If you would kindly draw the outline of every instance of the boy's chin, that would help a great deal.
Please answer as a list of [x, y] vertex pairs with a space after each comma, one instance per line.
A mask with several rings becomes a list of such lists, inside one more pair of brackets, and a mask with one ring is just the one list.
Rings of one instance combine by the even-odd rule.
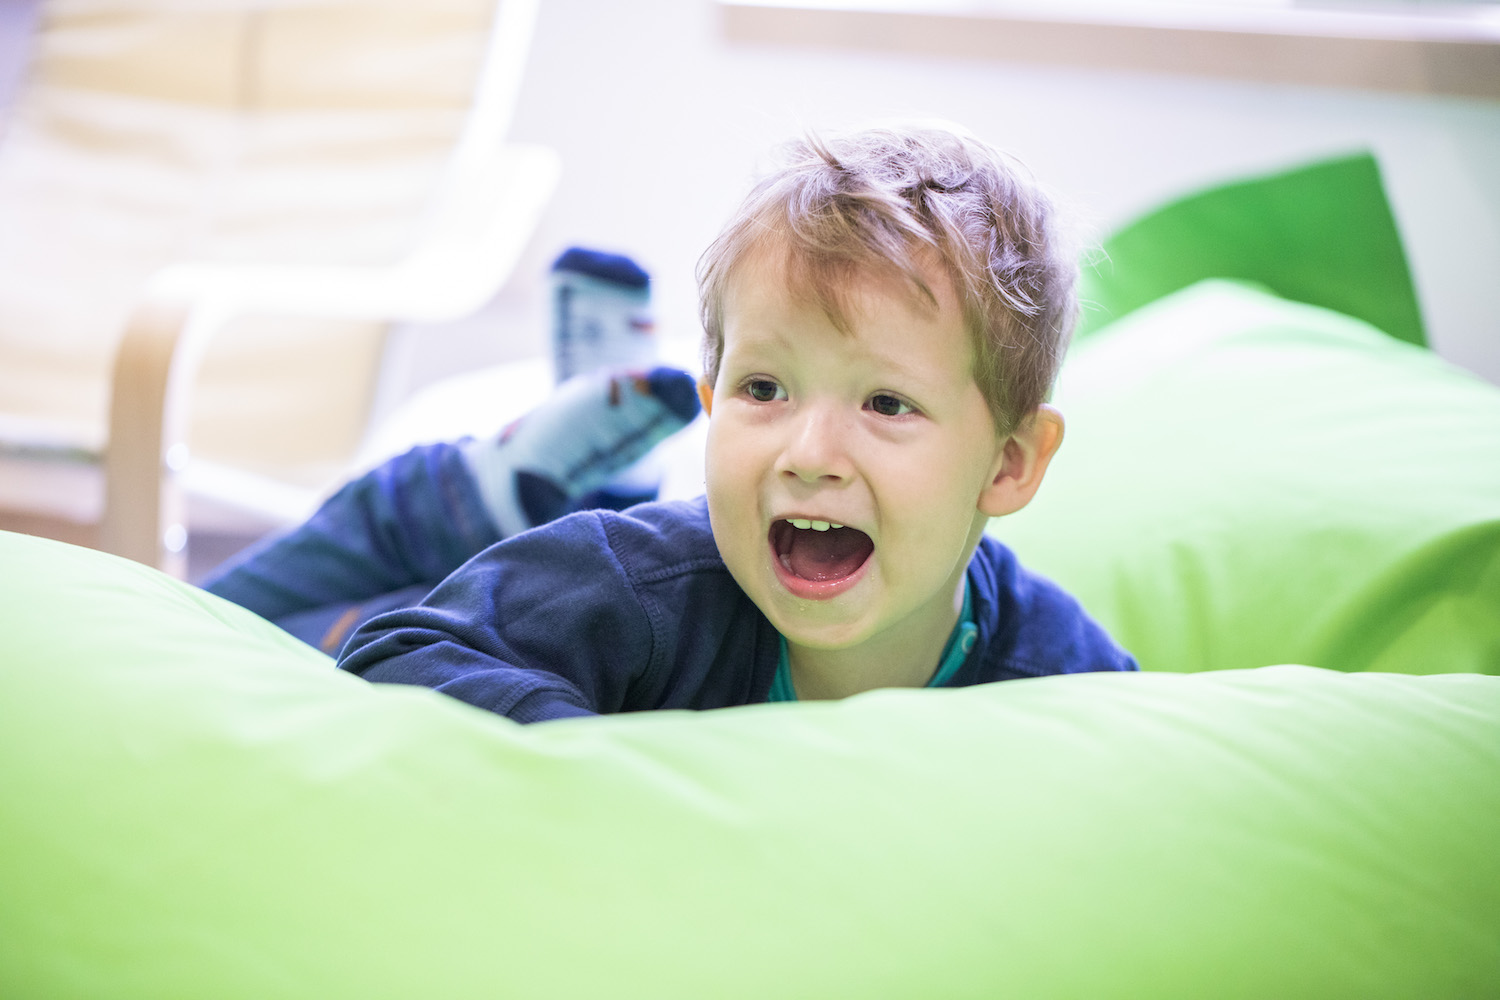
[[850, 601], [828, 602], [809, 602], [795, 597], [783, 591], [761, 608], [763, 612], [789, 645], [824, 651], [833, 651], [854, 648], [867, 642], [881, 630], [879, 623], [871, 621], [871, 608]]
[[772, 621], [790, 646], [823, 652], [834, 652], [856, 648], [865, 643], [870, 637], [865, 630], [847, 625], [833, 625], [826, 627], [818, 627], [806, 622], [793, 622], [779, 623]]

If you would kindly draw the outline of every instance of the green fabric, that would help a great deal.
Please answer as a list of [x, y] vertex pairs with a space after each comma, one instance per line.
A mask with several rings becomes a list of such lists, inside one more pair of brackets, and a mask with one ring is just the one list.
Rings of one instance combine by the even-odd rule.
[[1084, 269], [1081, 291], [1084, 309], [1078, 333], [1083, 338], [1131, 311], [1201, 279], [1218, 277], [1254, 281], [1288, 298], [1338, 311], [1365, 321], [1392, 336], [1419, 345], [1425, 343], [1422, 321], [1406, 258], [1374, 159], [1366, 153], [1333, 159], [1273, 175], [1228, 183], [1175, 201], [1122, 228], [1104, 243], [1102, 259]]
[[0, 678], [0, 994], [9, 997], [736, 997], [1319, 998], [1461, 998], [1493, 993], [1500, 961], [1500, 678], [1343, 674], [1293, 667], [1215, 674], [1073, 675], [955, 690], [879, 692], [838, 703], [766, 705], [701, 714], [666, 712], [520, 727], [423, 689], [366, 685], [252, 617], [131, 563], [41, 540], [0, 534], [5, 650]]
[[1066, 362], [1055, 399], [1068, 421], [1065, 439], [1033, 504], [988, 529], [1015, 548], [1024, 563], [1063, 584], [1150, 670], [1193, 671], [1293, 662], [1348, 671], [1500, 671], [1500, 390], [1423, 350], [1394, 340], [1356, 320], [1233, 283], [1207, 281], [1141, 309], [1077, 346]]

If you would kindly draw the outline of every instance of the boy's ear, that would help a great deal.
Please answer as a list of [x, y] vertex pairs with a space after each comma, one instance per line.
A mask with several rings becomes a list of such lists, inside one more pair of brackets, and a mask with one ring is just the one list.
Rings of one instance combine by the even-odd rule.
[[991, 480], [980, 496], [978, 507], [981, 512], [992, 517], [1007, 515], [1021, 509], [1032, 499], [1040, 484], [1050, 461], [1060, 445], [1064, 435], [1064, 421], [1060, 411], [1044, 403], [1023, 421], [1014, 433], [1004, 441], [993, 465]]
[[704, 414], [711, 416], [712, 401], [713, 395], [713, 387], [708, 383], [700, 380], [697, 384], [697, 390]]

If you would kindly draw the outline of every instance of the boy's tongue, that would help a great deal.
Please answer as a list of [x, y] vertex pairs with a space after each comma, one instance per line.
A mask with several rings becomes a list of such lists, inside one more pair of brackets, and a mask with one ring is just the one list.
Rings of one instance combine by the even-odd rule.
[[832, 528], [826, 531], [800, 530], [787, 525], [778, 541], [777, 549], [784, 566], [797, 576], [811, 581], [824, 581], [844, 578], [854, 572], [865, 562], [874, 547], [868, 535], [856, 529], [846, 527]]

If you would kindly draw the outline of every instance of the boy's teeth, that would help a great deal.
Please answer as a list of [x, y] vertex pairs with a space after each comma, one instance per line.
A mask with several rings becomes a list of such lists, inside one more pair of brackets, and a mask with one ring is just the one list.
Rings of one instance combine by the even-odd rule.
[[798, 529], [805, 530], [826, 531], [830, 529], [842, 529], [844, 525], [832, 522], [797, 518], [791, 518], [787, 521]]

